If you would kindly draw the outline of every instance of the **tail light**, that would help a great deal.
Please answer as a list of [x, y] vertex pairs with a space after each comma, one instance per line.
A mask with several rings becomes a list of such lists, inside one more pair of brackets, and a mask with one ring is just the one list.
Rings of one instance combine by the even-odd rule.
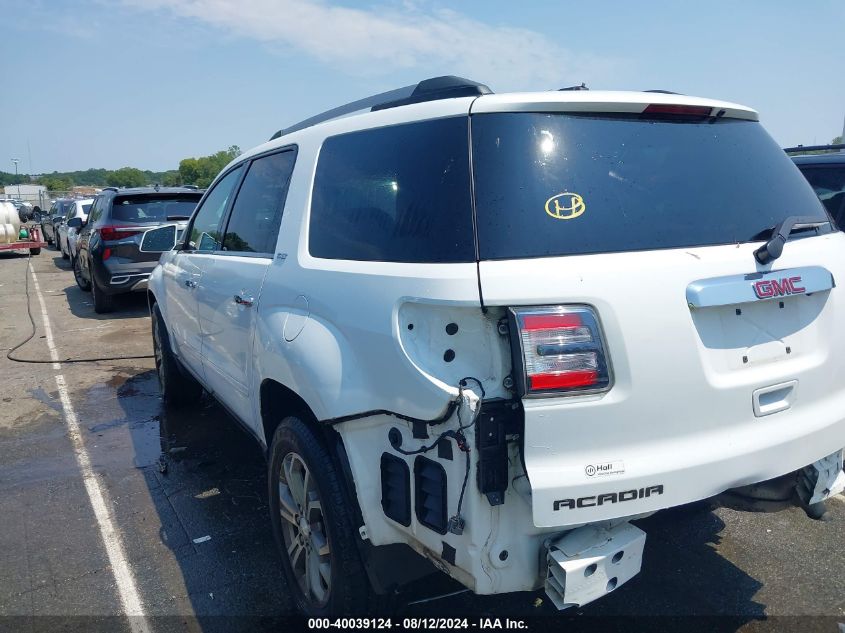
[[118, 240], [133, 236], [141, 233], [142, 231], [136, 228], [115, 226], [104, 226], [99, 228], [100, 237], [105, 241], [109, 241]]
[[516, 336], [513, 340], [518, 346], [518, 353], [521, 357], [522, 389], [524, 395], [595, 393], [608, 390], [611, 384], [609, 363], [597, 316], [591, 308], [584, 306], [545, 306], [530, 308], [511, 308], [512, 323], [515, 327]]

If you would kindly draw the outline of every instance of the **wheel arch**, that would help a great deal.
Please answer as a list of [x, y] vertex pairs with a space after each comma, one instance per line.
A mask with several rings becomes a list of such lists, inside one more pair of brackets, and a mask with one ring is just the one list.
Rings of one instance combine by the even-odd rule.
[[147, 288], [146, 293], [147, 302], [149, 311], [152, 317], [154, 307], [158, 302], [154, 292], [151, 289]]
[[321, 437], [325, 439], [326, 435], [325, 430], [321, 428], [313, 411], [306, 401], [294, 391], [280, 382], [271, 378], [265, 378], [261, 383], [259, 390], [259, 399], [264, 448], [268, 450], [276, 430], [283, 419], [288, 416], [296, 416], [300, 418]]

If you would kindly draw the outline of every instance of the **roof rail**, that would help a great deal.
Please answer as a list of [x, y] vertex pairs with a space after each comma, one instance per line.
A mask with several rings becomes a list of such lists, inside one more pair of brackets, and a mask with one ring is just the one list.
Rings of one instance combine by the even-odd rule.
[[650, 90], [645, 90], [642, 92], [651, 93], [665, 94], [674, 95], [680, 95], [683, 93], [679, 93], [672, 91], [661, 89], [648, 89]]
[[118, 187], [112, 186], [102, 187], [101, 191], [108, 191], [119, 192], [119, 191]]
[[196, 191], [197, 189], [198, 191], [198, 186], [193, 184], [183, 184], [185, 185], [181, 185], [181, 187], [187, 189]]
[[492, 93], [489, 87], [475, 81], [454, 76], [443, 76], [423, 80], [417, 84], [403, 87], [375, 95], [340, 106], [309, 118], [275, 133], [269, 140], [273, 140], [282, 136], [343, 116], [367, 109], [374, 111], [416, 103], [469, 96], [478, 96]]
[[813, 151], [822, 151], [827, 150], [831, 151], [836, 150], [845, 150], [845, 144], [831, 144], [827, 145], [819, 145], [805, 146], [799, 145], [795, 147], [786, 148], [783, 150], [787, 153], [797, 153]]
[[583, 81], [580, 85], [575, 85], [558, 89], [558, 91], [573, 91], [590, 90]]

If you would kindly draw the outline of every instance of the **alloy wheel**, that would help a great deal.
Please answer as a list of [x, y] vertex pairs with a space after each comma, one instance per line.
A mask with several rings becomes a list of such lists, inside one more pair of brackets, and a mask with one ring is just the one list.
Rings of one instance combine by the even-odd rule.
[[319, 492], [314, 479], [302, 456], [290, 451], [283, 459], [279, 475], [278, 491], [285, 547], [294, 575], [305, 598], [316, 606], [323, 606], [328, 602], [331, 586], [331, 562], [330, 549]]

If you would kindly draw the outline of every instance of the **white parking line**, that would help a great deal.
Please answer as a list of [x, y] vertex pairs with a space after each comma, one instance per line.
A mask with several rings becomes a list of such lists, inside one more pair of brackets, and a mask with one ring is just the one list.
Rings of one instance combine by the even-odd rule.
[[[116, 583], [124, 614], [128, 617], [131, 630], [135, 633], [151, 633], [151, 629], [144, 613], [135, 580], [125, 554], [120, 537], [110, 512], [107, 494], [100, 484], [91, 466], [91, 462], [84, 444], [76, 413], [71, 402], [63, 374], [57, 372], [55, 379], [70, 439], [89, 499], [96, 518]], [[55, 346], [46, 307], [36, 274], [30, 262], [29, 267], [40, 305], [43, 324], [54, 370], [59, 371], [61, 367], [57, 350]]]

